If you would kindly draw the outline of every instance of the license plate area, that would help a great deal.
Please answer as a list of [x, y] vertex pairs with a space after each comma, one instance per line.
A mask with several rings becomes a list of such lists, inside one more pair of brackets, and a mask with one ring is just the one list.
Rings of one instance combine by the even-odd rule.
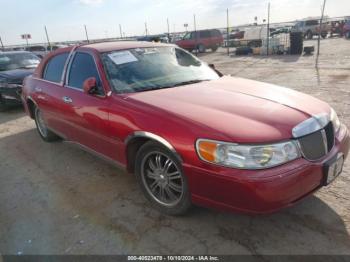
[[344, 158], [343, 154], [338, 154], [338, 155], [326, 163], [325, 162], [324, 169], [324, 184], [325, 186], [328, 185], [334, 181], [341, 173], [343, 169], [344, 162]]

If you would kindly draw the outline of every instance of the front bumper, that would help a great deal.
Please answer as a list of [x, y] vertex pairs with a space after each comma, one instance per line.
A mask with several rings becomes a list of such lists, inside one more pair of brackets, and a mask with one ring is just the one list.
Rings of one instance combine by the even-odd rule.
[[323, 186], [324, 178], [324, 174], [323, 167], [325, 163], [341, 152], [346, 159], [348, 154], [350, 145], [350, 139], [349, 132], [346, 127], [342, 125], [333, 148], [324, 158], [317, 162], [310, 162], [302, 158], [281, 166], [264, 170], [241, 170], [218, 167], [203, 163], [202, 166], [192, 166], [184, 164], [184, 171], [188, 178], [193, 203], [199, 205], [229, 211], [236, 211], [256, 214], [273, 212], [285, 207], [292, 205]]
[[9, 106], [14, 105], [18, 105], [22, 104], [21, 95], [22, 89], [22, 85], [17, 85], [14, 87], [9, 87], [11, 88], [4, 87], [0, 87], [0, 94], [2, 103]]

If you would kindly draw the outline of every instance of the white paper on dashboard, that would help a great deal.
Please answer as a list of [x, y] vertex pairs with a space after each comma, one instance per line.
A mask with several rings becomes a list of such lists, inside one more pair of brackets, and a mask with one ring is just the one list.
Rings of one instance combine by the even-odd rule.
[[127, 63], [134, 62], [138, 61], [136, 57], [129, 51], [118, 51], [120, 52], [116, 52], [109, 54], [108, 53], [109, 58], [116, 64], [119, 65]]

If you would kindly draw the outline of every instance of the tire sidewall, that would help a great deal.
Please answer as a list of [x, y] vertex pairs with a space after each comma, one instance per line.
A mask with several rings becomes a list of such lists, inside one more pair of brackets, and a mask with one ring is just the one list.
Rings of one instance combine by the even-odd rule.
[[[135, 175], [144, 195], [151, 204], [154, 207], [161, 212], [170, 215], [179, 215], [184, 214], [188, 210], [191, 205], [190, 196], [190, 192], [186, 175], [184, 173], [181, 162], [179, 160], [171, 151], [167, 149], [163, 146], [155, 142], [151, 141], [143, 145], [139, 150], [136, 156], [135, 165]], [[143, 180], [141, 171], [142, 167], [142, 161], [147, 154], [152, 151], [156, 152], [156, 151], [160, 152], [170, 158], [176, 165], [181, 173], [183, 182], [183, 189], [184, 191], [180, 201], [175, 205], [170, 207], [161, 204], [154, 199], [147, 190]]]

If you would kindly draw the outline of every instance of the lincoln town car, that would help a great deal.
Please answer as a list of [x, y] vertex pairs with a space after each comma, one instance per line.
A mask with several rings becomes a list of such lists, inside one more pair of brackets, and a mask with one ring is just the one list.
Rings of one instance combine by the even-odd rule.
[[33, 74], [25, 79], [22, 95], [22, 101], [29, 116], [35, 121], [38, 133], [45, 142], [61, 140], [70, 142], [125, 169], [129, 173], [135, 175], [141, 190], [152, 206], [166, 214], [173, 215], [184, 214], [192, 205], [196, 205], [223, 210], [259, 214], [273, 212], [292, 205], [321, 188], [328, 185], [341, 174], [344, 161], [348, 154], [350, 141], [348, 129], [340, 121], [335, 111], [330, 105], [311, 96], [286, 88], [256, 81], [223, 75], [212, 65], [206, 64], [190, 53], [172, 44], [122, 41], [118, 42], [96, 43], [63, 48], [48, 54], [40, 63]]

